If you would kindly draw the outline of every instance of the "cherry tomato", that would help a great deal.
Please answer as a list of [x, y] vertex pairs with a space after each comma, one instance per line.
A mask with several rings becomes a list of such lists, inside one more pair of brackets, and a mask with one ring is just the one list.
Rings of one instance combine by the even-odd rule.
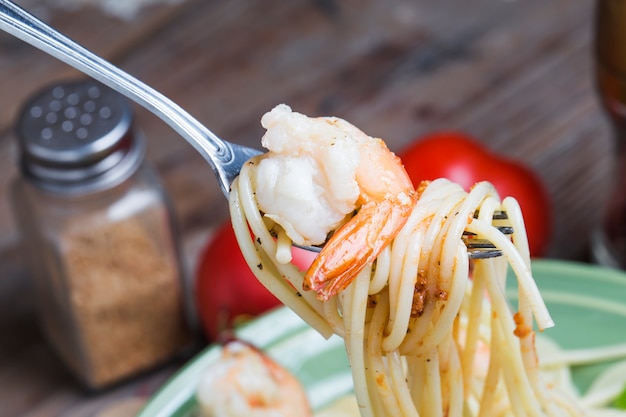
[[[241, 253], [230, 222], [227, 222], [219, 227], [215, 234], [207, 243], [202, 251], [195, 277], [196, 303], [201, 323], [207, 336], [211, 340], [216, 340], [220, 332], [231, 328], [241, 321], [262, 313], [281, 304], [256, 278], [250, 270]], [[303, 270], [309, 266], [316, 254], [305, 250], [293, 247], [292, 251], [293, 255], [293, 263]]]
[[491, 182], [501, 197], [511, 196], [517, 199], [522, 210], [528, 237], [531, 256], [542, 256], [546, 251], [551, 233], [551, 203], [546, 188], [535, 172], [520, 162], [499, 155], [488, 150], [474, 138], [463, 132], [451, 131], [441, 131], [432, 133], [418, 138], [398, 154], [402, 160], [409, 175], [416, 186], [423, 180], [432, 180], [438, 178], [446, 178], [461, 185], [467, 190], [476, 182], [485, 180]]

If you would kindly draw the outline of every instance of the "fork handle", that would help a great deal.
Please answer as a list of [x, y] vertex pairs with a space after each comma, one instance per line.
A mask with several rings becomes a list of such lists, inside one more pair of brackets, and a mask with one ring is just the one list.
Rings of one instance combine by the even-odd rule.
[[218, 177], [223, 191], [227, 193], [231, 182], [238, 173], [243, 161], [235, 161], [237, 154], [234, 150], [238, 146], [221, 139], [171, 100], [134, 77], [93, 53], [10, 1], [0, 0], [0, 29], [34, 46], [112, 88], [148, 110], [164, 121], [192, 145], [208, 162]]

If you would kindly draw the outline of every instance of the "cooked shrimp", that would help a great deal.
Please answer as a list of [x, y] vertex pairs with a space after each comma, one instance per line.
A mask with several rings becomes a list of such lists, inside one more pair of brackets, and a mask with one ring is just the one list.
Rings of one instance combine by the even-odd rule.
[[[418, 198], [412, 183], [399, 158], [392, 153], [381, 139], [370, 137], [354, 126], [342, 119], [331, 117], [310, 118], [295, 112], [285, 105], [279, 105], [263, 117], [262, 124], [267, 130], [262, 143], [269, 151], [259, 164], [257, 171], [257, 200], [262, 211], [285, 229], [288, 236], [297, 244], [306, 245], [324, 243], [324, 247], [306, 273], [304, 287], [316, 291], [320, 299], [326, 300], [346, 288], [363, 268], [374, 259], [393, 239], [405, 223]], [[332, 236], [326, 241], [332, 231]]]
[[304, 390], [297, 379], [289, 372], [253, 346], [241, 341], [231, 341], [224, 346], [221, 358], [206, 370], [197, 390], [197, 397], [203, 417], [272, 417], [311, 416], [312, 412]]

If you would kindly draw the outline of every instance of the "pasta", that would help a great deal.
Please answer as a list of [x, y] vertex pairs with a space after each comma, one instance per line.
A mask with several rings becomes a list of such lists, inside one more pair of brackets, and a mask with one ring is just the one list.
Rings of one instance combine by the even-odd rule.
[[[265, 159], [274, 157], [271, 152], [248, 161], [233, 184], [229, 201], [232, 223], [244, 256], [259, 280], [284, 303], [324, 336], [336, 334], [344, 338], [351, 365], [355, 394], [362, 416], [575, 416], [586, 414], [574, 398], [546, 381], [539, 368], [535, 345], [535, 332], [552, 326], [553, 322], [532, 277], [528, 248], [522, 216], [516, 200], [510, 197], [501, 200], [489, 182], [478, 183], [468, 192], [448, 180], [441, 179], [419, 185], [416, 199], [396, 233], [374, 256], [369, 256], [353, 277], [335, 293], [328, 294], [328, 283], [324, 282], [309, 292], [311, 270], [305, 273], [289, 263], [292, 240], [281, 223], [283, 217], [268, 215], [258, 203], [259, 166]], [[503, 256], [470, 262], [461, 237], [465, 231], [487, 239], [502, 250]], [[519, 304], [511, 308], [504, 293], [507, 268], [512, 268], [517, 279]], [[515, 234], [506, 237], [495, 226], [512, 226]], [[506, 211], [508, 219], [492, 220], [496, 210]], [[335, 119], [310, 119], [312, 123], [337, 124]], [[323, 251], [317, 258], [328, 263]], [[344, 243], [349, 238], [336, 231]], [[343, 224], [354, 219], [348, 213]], [[359, 134], [349, 128], [347, 136]]]

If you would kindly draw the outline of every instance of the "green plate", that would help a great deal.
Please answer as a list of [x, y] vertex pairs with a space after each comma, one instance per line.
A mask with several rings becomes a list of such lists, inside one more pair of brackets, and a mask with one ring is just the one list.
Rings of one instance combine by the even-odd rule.
[[[626, 342], [626, 273], [585, 264], [545, 260], [533, 261], [533, 272], [542, 294], [556, 323], [555, 327], [545, 331], [546, 335], [553, 339], [564, 348], [593, 347]], [[294, 373], [306, 388], [313, 407], [318, 408], [347, 393], [352, 390], [351, 375], [342, 340], [336, 337], [325, 340], [286, 308], [280, 308], [255, 320], [240, 329], [239, 337], [261, 347], [265, 352]], [[195, 390], [204, 369], [219, 356], [218, 348], [210, 346], [193, 359], [164, 385], [150, 400], [137, 417], [194, 417], [197, 406], [194, 396]], [[603, 365], [577, 367], [573, 372], [575, 383], [583, 391], [594, 377], [603, 369]], [[514, 291], [509, 292], [514, 303]]]

